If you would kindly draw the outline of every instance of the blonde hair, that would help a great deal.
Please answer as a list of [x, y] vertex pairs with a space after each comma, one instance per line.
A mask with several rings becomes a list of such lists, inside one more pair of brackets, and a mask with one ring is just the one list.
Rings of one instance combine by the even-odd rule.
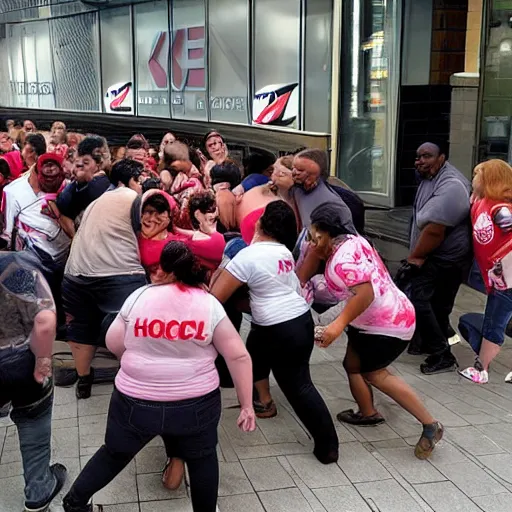
[[482, 194], [485, 198], [499, 201], [503, 200], [512, 201], [512, 167], [504, 161], [499, 159], [491, 159], [477, 165], [474, 170], [474, 175], [479, 175], [482, 190]]

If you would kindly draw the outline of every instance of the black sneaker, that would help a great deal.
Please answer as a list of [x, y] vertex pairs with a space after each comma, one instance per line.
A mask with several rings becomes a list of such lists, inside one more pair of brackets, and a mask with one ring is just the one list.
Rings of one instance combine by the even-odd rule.
[[453, 371], [458, 367], [457, 362], [455, 358], [451, 353], [440, 355], [434, 355], [427, 357], [424, 363], [420, 365], [420, 371], [424, 374], [428, 375], [447, 372]]
[[89, 375], [85, 376], [79, 376], [78, 381], [76, 387], [76, 397], [79, 399], [87, 399], [91, 397], [92, 387], [94, 379], [94, 370], [91, 366]]
[[63, 500], [63, 508], [65, 512], [103, 512], [104, 510], [103, 505], [96, 505], [88, 504], [84, 506], [75, 506], [71, 505], [69, 500], [67, 496]]
[[50, 470], [53, 474], [56, 480], [56, 484], [54, 490], [47, 500], [38, 503], [34, 502], [25, 502], [25, 512], [46, 512], [49, 508], [51, 502], [57, 495], [61, 490], [66, 480], [67, 474], [67, 470], [65, 466], [58, 463], [56, 463], [50, 466]]

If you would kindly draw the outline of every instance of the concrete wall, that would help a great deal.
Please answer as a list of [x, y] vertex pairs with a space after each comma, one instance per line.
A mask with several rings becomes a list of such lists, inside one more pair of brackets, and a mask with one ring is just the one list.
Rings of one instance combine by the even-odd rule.
[[480, 43], [483, 5], [483, 0], [469, 0], [468, 5], [467, 30], [466, 35], [465, 72], [479, 72]]
[[450, 83], [452, 87], [452, 97], [450, 121], [450, 134], [449, 141], [450, 145], [449, 154], [449, 161], [462, 172], [466, 177], [471, 178], [472, 174], [475, 148], [475, 141], [478, 103], [478, 95], [479, 77], [478, 73], [457, 73], [451, 76]]

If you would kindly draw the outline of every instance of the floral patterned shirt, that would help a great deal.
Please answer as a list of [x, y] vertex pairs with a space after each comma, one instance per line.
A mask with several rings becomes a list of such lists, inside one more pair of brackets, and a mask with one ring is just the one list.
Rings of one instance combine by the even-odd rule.
[[352, 295], [351, 288], [364, 283], [371, 283], [374, 293], [374, 300], [366, 310], [353, 321], [351, 325], [369, 334], [383, 335], [408, 340], [412, 339], [415, 329], [415, 309], [403, 292], [398, 289], [377, 252], [366, 239], [360, 236], [348, 235], [336, 248], [326, 264], [325, 275], [327, 285], [329, 289], [340, 301], [349, 299]]

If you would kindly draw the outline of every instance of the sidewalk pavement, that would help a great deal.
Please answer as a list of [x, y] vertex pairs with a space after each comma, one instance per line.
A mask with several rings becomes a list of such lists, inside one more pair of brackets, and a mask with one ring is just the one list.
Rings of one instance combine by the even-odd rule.
[[[506, 344], [490, 372], [490, 384], [479, 387], [453, 373], [424, 377], [418, 368], [422, 358], [404, 355], [394, 365], [394, 370], [412, 385], [438, 420], [445, 424], [446, 434], [429, 461], [419, 461], [414, 457], [413, 448], [422, 430], [414, 419], [388, 398], [377, 392], [375, 401], [388, 423], [374, 428], [355, 428], [335, 423], [340, 439], [340, 459], [338, 464], [323, 466], [312, 455], [312, 442], [275, 384], [272, 390], [280, 412], [276, 418], [258, 421], [258, 431], [248, 435], [239, 432], [235, 422], [238, 414], [233, 390], [223, 391], [223, 416], [219, 432], [219, 453], [221, 477], [219, 492], [219, 511], [224, 512], [472, 512], [512, 512], [512, 386], [504, 383], [504, 377], [512, 367], [512, 347]], [[102, 385], [93, 387], [93, 397], [77, 402], [73, 388], [56, 388], [53, 422], [53, 459], [68, 466], [69, 478], [65, 491], [88, 459], [103, 442], [107, 410], [112, 386]], [[165, 455], [161, 439], [156, 439], [106, 488], [95, 496], [95, 503], [105, 504], [104, 512], [192, 512], [185, 486], [173, 493], [164, 489], [160, 481]], [[314, 349], [311, 370], [313, 378], [333, 415], [354, 405], [342, 365], [345, 343], [342, 339], [326, 350]], [[0, 512], [22, 511], [23, 479], [16, 431], [8, 419], [0, 420]], [[483, 310], [484, 296], [464, 287], [459, 294], [453, 316], [453, 327], [463, 312]], [[462, 367], [473, 362], [472, 352], [464, 343], [453, 347]], [[52, 507], [53, 512], [61, 512], [61, 494]]]

